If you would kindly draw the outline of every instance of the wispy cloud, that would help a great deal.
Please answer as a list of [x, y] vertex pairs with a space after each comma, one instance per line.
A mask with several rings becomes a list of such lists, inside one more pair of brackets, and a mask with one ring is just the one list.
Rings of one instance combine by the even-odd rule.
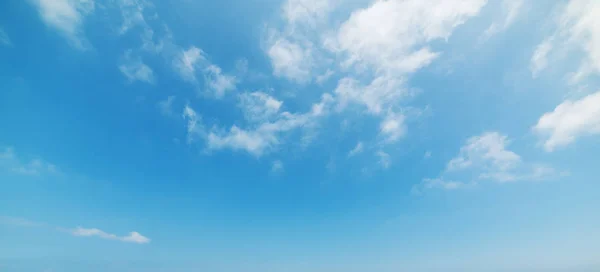
[[125, 236], [118, 236], [114, 234], [107, 233], [99, 229], [93, 228], [88, 229], [86, 228], [78, 227], [69, 231], [73, 236], [90, 237], [98, 237], [103, 239], [114, 240], [125, 242], [135, 243], [140, 244], [146, 244], [150, 242], [150, 239], [144, 236], [137, 232], [131, 232]]
[[16, 174], [24, 175], [37, 176], [49, 174], [58, 174], [59, 172], [57, 168], [54, 164], [47, 162], [42, 159], [38, 158], [34, 158], [29, 160], [24, 160], [19, 158], [12, 147], [7, 147], [2, 151], [0, 153], [0, 169], [6, 170]]
[[157, 105], [161, 113], [166, 116], [172, 116], [173, 114], [173, 104], [175, 100], [176, 97], [174, 96], [168, 96], [166, 99], [159, 102], [158, 101], [158, 105]]
[[102, 239], [113, 240], [124, 242], [142, 244], [150, 243], [150, 239], [134, 231], [124, 236], [120, 236], [106, 232], [96, 228], [87, 228], [77, 227], [72, 229], [60, 227], [54, 227], [44, 223], [36, 222], [21, 218], [2, 216], [0, 216], [0, 224], [17, 227], [44, 228], [52, 229], [61, 232], [70, 234], [74, 236], [83, 237], [97, 237]]
[[469, 138], [463, 147], [461, 147], [459, 154], [448, 162], [441, 176], [434, 178], [425, 178], [417, 185], [413, 186], [413, 192], [421, 192], [427, 189], [446, 189], [450, 190], [463, 188], [475, 185], [482, 181], [488, 180], [500, 183], [522, 181], [536, 181], [563, 176], [565, 172], [560, 172], [546, 165], [539, 163], [529, 163], [524, 161], [521, 156], [507, 148], [510, 143], [508, 137], [497, 132], [485, 132], [483, 134]]
[[508, 29], [514, 23], [518, 16], [522, 11], [525, 0], [502, 0], [501, 5], [501, 19], [494, 22], [485, 30], [483, 34], [480, 38], [480, 42], [486, 41], [491, 37], [499, 33]]
[[0, 44], [6, 46], [12, 46], [12, 42], [8, 35], [2, 27], [0, 27]]
[[364, 147], [362, 142], [358, 142], [354, 148], [348, 152], [348, 157], [352, 157], [363, 152]]
[[123, 75], [127, 78], [129, 82], [140, 81], [152, 84], [155, 80], [154, 74], [152, 69], [148, 66], [142, 62], [141, 57], [137, 56], [137, 57], [132, 56], [132, 52], [133, 51], [129, 50], [125, 52], [120, 65], [119, 64], [119, 69]]

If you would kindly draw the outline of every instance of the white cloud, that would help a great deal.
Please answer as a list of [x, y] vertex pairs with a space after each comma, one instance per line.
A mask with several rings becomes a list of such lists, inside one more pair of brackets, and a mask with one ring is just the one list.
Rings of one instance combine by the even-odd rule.
[[[463, 188], [476, 185], [481, 181], [487, 180], [502, 183], [506, 182], [527, 181], [536, 181], [559, 177], [565, 175], [546, 165], [538, 163], [527, 163], [516, 153], [507, 149], [507, 147], [510, 143], [508, 137], [497, 132], [487, 132], [480, 135], [469, 138], [463, 147], [460, 148], [459, 154], [448, 162], [444, 171], [439, 177], [433, 178], [425, 178], [418, 184], [413, 187], [413, 191], [418, 193], [428, 189], [441, 189], [450, 190]], [[461, 178], [464, 181], [456, 181]]]
[[93, 228], [89, 229], [78, 227], [70, 231], [73, 236], [91, 237], [95, 236], [104, 239], [112, 240], [116, 240], [124, 242], [128, 242], [132, 243], [143, 244], [149, 243], [151, 240], [137, 232], [131, 232], [126, 236], [118, 236], [114, 234], [107, 233], [99, 229]]
[[257, 157], [261, 156], [266, 152], [271, 151], [281, 143], [280, 137], [286, 133], [301, 128], [305, 130], [311, 128], [319, 117], [323, 116], [327, 113], [333, 98], [328, 95], [323, 95], [321, 101], [312, 105], [311, 110], [307, 112], [299, 114], [286, 112], [281, 112], [274, 117], [273, 120], [266, 120], [246, 129], [233, 125], [229, 129], [225, 129], [214, 127], [208, 132], [201, 123], [201, 118], [197, 115], [195, 111], [188, 106], [184, 110], [184, 117], [188, 122], [188, 141], [200, 138], [205, 140], [207, 149], [212, 150], [219, 150], [227, 148], [238, 151], [245, 151]]
[[404, 123], [405, 118], [403, 114], [388, 113], [384, 120], [380, 123], [380, 134], [384, 137], [384, 141], [388, 143], [394, 142], [400, 139], [404, 135], [406, 130]]
[[430, 151], [426, 151], [424, 155], [425, 160], [426, 159], [428, 159], [432, 156], [432, 152]]
[[389, 168], [391, 165], [391, 158], [389, 154], [385, 152], [380, 150], [376, 154], [379, 159], [379, 164], [385, 169]]
[[125, 236], [118, 236], [114, 234], [107, 233], [99, 229], [93, 228], [85, 228], [79, 227], [72, 229], [68, 229], [60, 227], [53, 227], [45, 223], [36, 222], [21, 218], [2, 216], [0, 216], [0, 224], [1, 224], [19, 227], [26, 227], [47, 228], [52, 229], [56, 231], [65, 232], [75, 236], [86, 237], [98, 237], [104, 239], [141, 244], [145, 244], [150, 243], [151, 240], [137, 232], [131, 232]]
[[509, 143], [507, 137], [496, 132], [488, 132], [478, 136], [472, 137], [468, 140], [466, 145], [461, 148], [458, 156], [454, 158], [448, 163], [447, 168], [448, 171], [452, 171], [459, 170], [471, 167], [477, 167], [483, 165], [495, 172], [501, 172], [513, 168], [521, 163], [521, 159], [520, 156], [513, 152], [506, 149], [506, 147]]
[[349, 19], [342, 24], [332, 46], [338, 51], [346, 54], [346, 65], [357, 64], [371, 66], [378, 72], [409, 73], [429, 64], [439, 54], [431, 51], [425, 43], [437, 39], [447, 39], [451, 34], [454, 28], [462, 24], [469, 18], [477, 15], [486, 2], [485, 0], [452, 1], [448, 0], [423, 1], [417, 0], [395, 1], [381, 1], [376, 1], [370, 7], [353, 12]]
[[206, 61], [203, 50], [193, 46], [188, 49], [180, 51], [174, 61], [173, 64], [176, 70], [179, 74], [184, 80], [189, 82], [196, 83], [197, 81], [196, 77], [195, 72], [198, 66], [203, 65], [202, 63]]
[[12, 42], [8, 35], [4, 30], [4, 29], [0, 27], [0, 44], [6, 46], [12, 46]]
[[239, 106], [244, 112], [245, 119], [251, 122], [263, 122], [268, 120], [272, 120], [275, 116], [276, 117], [283, 103], [282, 101], [278, 100], [267, 94], [263, 92], [254, 92], [250, 93], [243, 93], [239, 95]]
[[488, 39], [492, 36], [498, 33], [506, 30], [512, 25], [523, 8], [524, 0], [502, 0], [501, 5], [502, 17], [502, 21], [493, 22], [484, 32], [481, 38], [483, 41]]
[[8, 147], [0, 152], [0, 168], [17, 174], [33, 176], [37, 176], [51, 174], [58, 174], [59, 172], [56, 166], [41, 159], [36, 158], [29, 160], [22, 160], [18, 158], [14, 151], [13, 147]]
[[554, 150], [558, 147], [565, 146], [573, 142], [578, 138], [587, 135], [600, 135], [600, 91], [574, 101], [568, 100], [560, 104], [551, 112], [545, 113], [538, 121], [532, 129], [543, 138], [543, 145], [546, 151], [550, 152]]
[[[531, 70], [538, 72], [547, 66], [546, 59], [551, 49], [562, 52], [556, 56], [570, 56], [566, 52], [577, 50], [584, 53], [585, 57], [581, 58], [579, 68], [569, 77], [569, 82], [574, 84], [578, 83], [590, 75], [600, 73], [600, 24], [597, 23], [597, 18], [600, 17], [600, 2], [593, 0], [579, 0], [577, 1], [569, 1], [564, 7], [561, 14], [557, 19], [557, 27], [556, 32], [551, 35], [542, 42], [538, 47], [532, 59], [532, 67], [539, 67], [541, 68]], [[536, 65], [534, 59], [541, 59], [541, 65]], [[536, 57], [537, 54], [543, 57]]]
[[120, 66], [119, 64], [119, 69], [123, 75], [127, 78], [129, 82], [140, 81], [152, 84], [155, 80], [154, 75], [152, 69], [142, 62], [141, 57], [135, 57], [131, 56], [132, 52], [131, 50], [127, 50], [124, 54]]
[[310, 49], [290, 41], [285, 38], [279, 38], [271, 45], [268, 51], [268, 56], [270, 57], [275, 76], [283, 77], [300, 83], [308, 81], [310, 78], [310, 71], [312, 67], [312, 56]]
[[233, 76], [223, 74], [221, 70], [218, 66], [214, 65], [209, 65], [205, 70], [205, 76], [206, 84], [209, 90], [211, 90], [216, 98], [220, 98], [224, 96], [225, 92], [233, 90], [236, 88], [236, 78]]
[[173, 108], [172, 110], [173, 103], [175, 99], [175, 96], [169, 96], [164, 100], [163, 100], [158, 103], [158, 107], [163, 115], [168, 116], [172, 116], [173, 114]]
[[548, 55], [552, 49], [553, 43], [553, 38], [548, 38], [537, 46], [532, 56], [530, 63], [530, 68], [533, 78], [537, 77], [539, 73], [547, 67], [548, 61]]
[[362, 142], [358, 142], [354, 148], [348, 152], [348, 157], [352, 157], [363, 152], [364, 147]]
[[85, 16], [93, 12], [95, 6], [93, 0], [31, 0], [37, 9], [43, 21], [49, 26], [56, 29], [68, 39], [76, 47], [82, 49], [86, 49], [86, 41], [83, 34], [83, 23]]

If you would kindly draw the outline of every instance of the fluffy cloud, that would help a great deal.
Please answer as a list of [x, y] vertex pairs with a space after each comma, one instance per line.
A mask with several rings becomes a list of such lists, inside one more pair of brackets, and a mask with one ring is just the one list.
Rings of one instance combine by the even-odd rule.
[[437, 39], [447, 39], [451, 34], [454, 28], [463, 23], [470, 17], [477, 15], [486, 2], [485, 0], [450, 1], [444, 0], [426, 1], [408, 0], [406, 1], [377, 1], [369, 7], [353, 12], [349, 19], [342, 24], [335, 38], [333, 48], [346, 55], [346, 65], [357, 64], [363, 64], [373, 67], [376, 71], [401, 73], [412, 72], [430, 63], [438, 54], [430, 51], [426, 44], [430, 41]]
[[573, 142], [578, 138], [587, 135], [600, 135], [600, 92], [596, 92], [580, 99], [575, 101], [568, 100], [560, 104], [553, 111], [544, 114], [532, 129], [541, 136], [543, 140], [543, 145], [546, 151], [552, 151], [559, 147], [567, 145]]
[[579, 67], [576, 72], [572, 73], [569, 79], [570, 83], [578, 83], [591, 74], [596, 74], [600, 73], [600, 26], [597, 22], [596, 18], [600, 17], [600, 2], [593, 0], [581, 0], [577, 1], [570, 1], [563, 7], [562, 11], [556, 20], [557, 27], [555, 32], [544, 40], [541, 44], [537, 46], [531, 61], [532, 72], [534, 76], [544, 69], [547, 65], [549, 54], [553, 51], [558, 51], [555, 57], [565, 56], [567, 51], [577, 50], [584, 53], [585, 57], [581, 59]]
[[43, 21], [49, 26], [57, 30], [62, 34], [76, 47], [82, 49], [86, 48], [86, 41], [83, 34], [83, 24], [85, 16], [93, 12], [95, 7], [93, 0], [31, 0], [31, 1], [37, 9]]
[[311, 52], [309, 48], [304, 47], [285, 38], [278, 38], [271, 46], [268, 51], [268, 56], [270, 57], [274, 72], [276, 76], [284, 77], [297, 82], [305, 82], [309, 80], [311, 67], [313, 61]]
[[135, 243], [140, 244], [148, 244], [151, 240], [137, 232], [131, 232], [126, 236], [118, 236], [114, 234], [107, 233], [99, 229], [93, 228], [89, 229], [78, 227], [72, 230], [71, 229], [71, 234], [75, 236], [90, 237], [98, 237], [103, 239], [114, 240], [125, 242]]
[[[413, 186], [413, 192], [419, 193], [427, 189], [445, 189], [450, 190], [463, 188], [476, 185], [481, 181], [487, 180], [497, 182], [533, 181], [546, 179], [556, 177], [563, 175], [552, 168], [543, 164], [535, 163], [527, 163], [517, 154], [507, 148], [510, 143], [508, 137], [497, 132], [487, 132], [480, 135], [469, 138], [463, 147], [461, 147], [459, 154], [448, 162], [441, 176], [434, 178], [425, 178], [417, 185]], [[464, 181], [456, 181], [462, 179]]]
[[4, 169], [13, 173], [24, 175], [37, 176], [49, 174], [59, 174], [58, 170], [56, 166], [41, 159], [37, 158], [32, 159], [28, 161], [21, 160], [15, 153], [13, 148], [8, 147], [4, 149], [4, 151], [0, 152], [0, 169]]
[[132, 52], [133, 51], [129, 50], [125, 52], [125, 53], [119, 66], [119, 69], [123, 75], [127, 78], [129, 82], [140, 81], [148, 83], [155, 83], [154, 74], [151, 68], [146, 65], [142, 61], [140, 57], [135, 57], [131, 56]]

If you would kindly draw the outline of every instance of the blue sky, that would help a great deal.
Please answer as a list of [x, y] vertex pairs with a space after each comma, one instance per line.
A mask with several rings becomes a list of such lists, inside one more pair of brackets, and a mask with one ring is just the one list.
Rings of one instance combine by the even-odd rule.
[[182, 0], [6, 0], [0, 4], [0, 271], [232, 271], [479, 271], [600, 271], [600, 192], [598, 158], [600, 151], [600, 3], [592, 0], [550, 1], [496, 0], [402, 0], [251, 0], [204, 1]]

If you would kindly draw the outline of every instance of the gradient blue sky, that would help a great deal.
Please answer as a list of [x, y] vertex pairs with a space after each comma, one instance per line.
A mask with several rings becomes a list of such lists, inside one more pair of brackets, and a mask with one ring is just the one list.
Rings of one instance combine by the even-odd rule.
[[600, 79], [600, 2], [592, 0], [551, 1], [493, 0], [243, 0], [205, 1], [183, 0], [4, 0], [0, 5], [0, 271], [50, 272], [93, 271], [221, 271], [225, 272], [384, 271], [554, 271], [577, 272], [600, 271]]

